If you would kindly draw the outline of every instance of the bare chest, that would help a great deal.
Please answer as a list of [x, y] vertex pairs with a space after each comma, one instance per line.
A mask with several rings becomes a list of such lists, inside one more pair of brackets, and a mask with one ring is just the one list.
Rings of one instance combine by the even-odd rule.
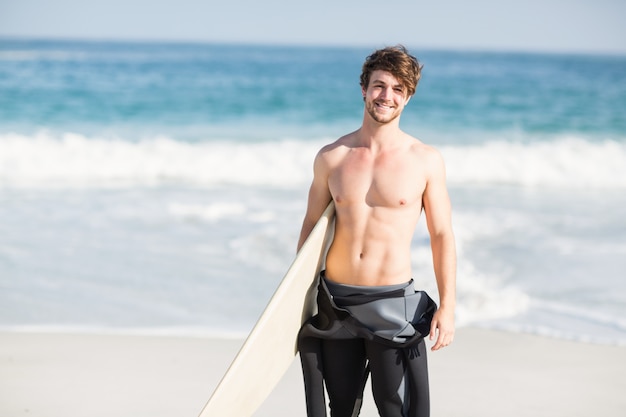
[[348, 203], [360, 204], [365, 203], [373, 207], [393, 207], [412, 206], [418, 203], [421, 205], [421, 201], [426, 182], [422, 166], [416, 158], [398, 153], [386, 155], [381, 155], [375, 158], [367, 154], [356, 152], [347, 156], [331, 173], [329, 177], [329, 187], [337, 204]]

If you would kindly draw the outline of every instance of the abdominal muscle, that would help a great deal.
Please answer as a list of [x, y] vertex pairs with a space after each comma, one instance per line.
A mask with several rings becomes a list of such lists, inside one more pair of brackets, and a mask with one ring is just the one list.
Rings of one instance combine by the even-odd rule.
[[373, 213], [366, 217], [356, 216], [338, 206], [337, 211], [337, 218], [334, 239], [326, 258], [326, 277], [334, 282], [351, 285], [377, 286], [398, 284], [408, 282], [411, 278], [410, 243], [417, 220], [414, 215], [407, 216], [400, 214], [393, 217], [389, 213], [381, 219]]

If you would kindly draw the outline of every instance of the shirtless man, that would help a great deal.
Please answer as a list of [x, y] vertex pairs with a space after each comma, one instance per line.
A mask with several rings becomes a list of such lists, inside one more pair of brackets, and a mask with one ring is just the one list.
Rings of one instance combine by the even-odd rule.
[[[451, 207], [445, 181], [445, 167], [441, 156], [435, 149], [403, 132], [399, 126], [400, 115], [414, 93], [421, 74], [421, 65], [403, 46], [396, 46], [376, 51], [366, 59], [360, 81], [365, 105], [362, 126], [357, 130], [322, 148], [314, 160], [314, 177], [309, 193], [308, 204], [298, 244], [300, 248], [331, 199], [335, 202], [336, 214], [335, 235], [327, 256], [323, 279], [333, 299], [335, 289], [367, 287], [373, 290], [412, 283], [410, 251], [411, 241], [423, 208], [429, 233], [440, 304], [430, 321], [429, 334], [433, 351], [449, 345], [454, 335], [456, 254], [451, 222]], [[422, 337], [411, 347], [384, 347], [385, 352], [378, 352], [378, 343], [358, 338], [350, 340], [321, 340], [320, 354], [315, 360], [320, 362], [333, 417], [357, 416], [362, 389], [363, 368], [369, 363], [374, 397], [381, 416], [427, 416], [429, 412], [426, 354]], [[410, 349], [414, 352], [398, 366], [398, 352]], [[422, 373], [413, 379], [413, 387], [404, 382], [407, 372]], [[409, 364], [416, 357], [420, 364]], [[311, 404], [306, 404], [311, 417]]]

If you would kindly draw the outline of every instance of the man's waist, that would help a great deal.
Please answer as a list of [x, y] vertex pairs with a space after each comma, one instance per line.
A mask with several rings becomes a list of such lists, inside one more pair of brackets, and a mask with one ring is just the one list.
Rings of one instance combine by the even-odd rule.
[[395, 285], [406, 283], [412, 278], [410, 265], [405, 268], [389, 268], [381, 267], [375, 268], [364, 265], [351, 265], [343, 264], [337, 265], [332, 262], [327, 262], [325, 275], [327, 279], [335, 283], [346, 285], [371, 287]]

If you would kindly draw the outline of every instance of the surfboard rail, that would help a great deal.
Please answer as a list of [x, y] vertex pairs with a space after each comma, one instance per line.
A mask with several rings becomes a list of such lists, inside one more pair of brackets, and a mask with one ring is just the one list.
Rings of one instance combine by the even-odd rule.
[[334, 204], [332, 200], [314, 227], [294, 259], [255, 325], [198, 417], [249, 417], [256, 411], [283, 376], [297, 354], [297, 335], [304, 321], [315, 313], [315, 299], [319, 272], [323, 266], [326, 253], [334, 232]]

